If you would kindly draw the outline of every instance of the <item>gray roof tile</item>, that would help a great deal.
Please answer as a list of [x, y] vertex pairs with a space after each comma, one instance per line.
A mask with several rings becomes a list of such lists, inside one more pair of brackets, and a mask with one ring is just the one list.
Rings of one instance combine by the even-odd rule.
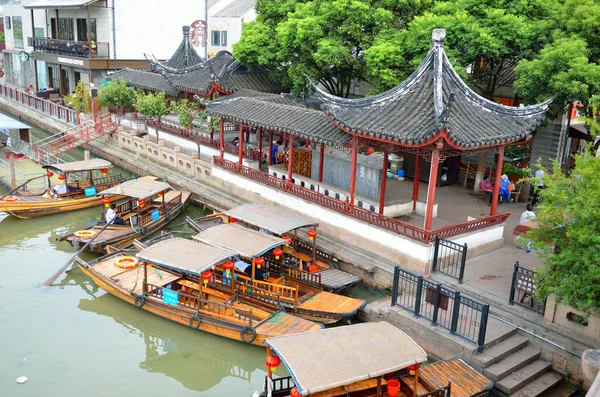
[[192, 45], [189, 38], [190, 30], [190, 26], [183, 26], [182, 28], [183, 36], [182, 41], [169, 60], [162, 62], [157, 61], [153, 56], [150, 60], [152, 70], [158, 72], [168, 71], [175, 72], [191, 68], [195, 66], [203, 64], [205, 60], [197, 54]]

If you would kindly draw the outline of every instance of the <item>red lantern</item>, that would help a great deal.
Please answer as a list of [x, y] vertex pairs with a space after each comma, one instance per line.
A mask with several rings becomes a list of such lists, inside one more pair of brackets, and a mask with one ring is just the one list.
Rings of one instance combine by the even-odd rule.
[[64, 174], [60, 174], [58, 177], [58, 178], [60, 181], [64, 181], [65, 180], [65, 176]]
[[106, 168], [104, 168], [100, 170], [102, 174], [106, 175], [108, 171]]
[[418, 367], [416, 366], [418, 365], [412, 365], [408, 367], [409, 373], [412, 376], [414, 376]]
[[145, 200], [139, 200], [139, 206], [140, 208], [144, 207], [145, 203]]
[[272, 372], [275, 372], [276, 369], [281, 363], [280, 357], [272, 355], [274, 356], [268, 356], [265, 361], [266, 364], [268, 368], [270, 368]]
[[308, 236], [311, 241], [314, 240], [317, 235], [317, 232], [314, 230], [309, 230], [307, 233]]
[[229, 220], [230, 223], [236, 223], [237, 221], [237, 219], [233, 217], [230, 217]]
[[290, 392], [290, 397], [302, 397], [302, 395], [297, 389], [297, 387], [293, 387]]
[[105, 197], [105, 198], [102, 199], [102, 203], [108, 208], [110, 204], [110, 199]]
[[230, 261], [223, 263], [223, 267], [226, 271], [227, 277], [229, 277], [231, 271], [234, 267], [234, 263]]
[[273, 250], [273, 254], [275, 257], [275, 259], [279, 259], [283, 253], [282, 249], [278, 248], [276, 248]]
[[207, 287], [207, 285], [212, 276], [213, 275], [209, 272], [203, 272], [201, 275], [202, 279], [204, 283], [204, 286]]
[[288, 236], [282, 238], [286, 241], [286, 242], [285, 246], [287, 247], [292, 243], [293, 239], [290, 237], [286, 237]]
[[51, 171], [49, 171], [46, 173], [47, 177], [52, 178], [54, 175], [55, 174]]
[[264, 259], [265, 258], [259, 257], [254, 260], [256, 261], [254, 261], [258, 268], [260, 269], [262, 265], [263, 265], [265, 261]]
[[158, 192], [158, 197], [162, 197], [163, 196], [163, 192], [161, 191], [162, 192]]

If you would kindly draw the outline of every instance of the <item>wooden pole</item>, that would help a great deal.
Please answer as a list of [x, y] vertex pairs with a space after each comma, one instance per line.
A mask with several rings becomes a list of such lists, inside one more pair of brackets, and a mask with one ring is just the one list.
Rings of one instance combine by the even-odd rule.
[[350, 179], [349, 198], [350, 205], [354, 205], [355, 195], [356, 180], [357, 162], [358, 140], [358, 136], [353, 136], [352, 141], [352, 157], [351, 170]]
[[288, 180], [291, 184], [292, 181], [293, 173], [293, 150], [294, 138], [292, 134], [289, 134], [288, 145]]
[[294, 232], [294, 247], [296, 251], [298, 251], [299, 241], [298, 243], [297, 229], [295, 229]]
[[147, 293], [147, 264], [148, 263], [144, 262], [144, 275], [143, 288], [143, 292], [146, 293]]
[[[267, 375], [269, 379], [272, 379], [272, 374], [271, 367], [267, 367], [268, 369], [268, 375]], [[272, 352], [270, 348], [270, 347], [267, 346], [267, 357], [271, 357], [272, 356]]]
[[415, 164], [415, 169], [413, 187], [413, 211], [417, 210], [416, 209], [416, 205], [418, 201], [419, 195], [420, 174], [421, 172], [421, 162], [420, 149], [417, 149], [416, 159]]
[[320, 162], [319, 160], [319, 165], [318, 182], [322, 183], [323, 181], [324, 158], [324, 147], [325, 147], [324, 143], [321, 143], [320, 148], [320, 152], [319, 156]]
[[238, 159], [239, 165], [242, 165], [243, 161], [243, 146], [244, 138], [243, 133], [244, 131], [243, 124], [240, 124], [239, 129], [239, 138], [238, 145], [239, 161]]
[[220, 158], [223, 159], [224, 159], [224, 119], [222, 118], [220, 119], [219, 128], [220, 150]]
[[272, 157], [273, 149], [273, 132], [271, 131], [269, 131], [269, 145], [268, 162], [268, 166], [271, 166], [273, 162], [273, 155]]
[[413, 388], [413, 397], [417, 397], [418, 387], [419, 372], [420, 368], [420, 364], [416, 364], [416, 368], [415, 372]]
[[432, 155], [430, 171], [430, 175], [428, 185], [428, 191], [426, 207], [425, 222], [424, 228], [427, 230], [431, 230], [432, 226], [433, 211], [435, 203], [435, 195], [437, 184], [437, 180], [439, 161], [439, 155], [441, 143], [438, 143], [435, 149], [433, 150]]
[[255, 279], [255, 273], [256, 267], [255, 262], [255, 258], [252, 258], [252, 281], [256, 280]]
[[[319, 236], [315, 236], [315, 238], [313, 240], [313, 250], [312, 255], [313, 265], [316, 258], [316, 253], [317, 237]], [[316, 233], [317, 229], [317, 226], [314, 226], [314, 230]]]
[[389, 150], [386, 144], [384, 150], [383, 165], [381, 177], [382, 178], [381, 183], [380, 199], [379, 206], [379, 214], [383, 215], [384, 211], [385, 203], [386, 185], [387, 181], [388, 160]]
[[382, 396], [381, 383], [381, 377], [378, 377], [377, 380], [377, 386], [376, 393], [377, 397], [381, 397]]
[[490, 216], [496, 215], [497, 211], [498, 201], [500, 186], [501, 177], [502, 173], [504, 152], [504, 146], [500, 146], [497, 157], [497, 165], [495, 175], [493, 195], [492, 200], [490, 212]]
[[262, 170], [262, 159], [263, 155], [262, 148], [262, 128], [259, 128], [257, 132], [257, 136], [259, 152], [259, 163], [258, 168], [261, 172]]

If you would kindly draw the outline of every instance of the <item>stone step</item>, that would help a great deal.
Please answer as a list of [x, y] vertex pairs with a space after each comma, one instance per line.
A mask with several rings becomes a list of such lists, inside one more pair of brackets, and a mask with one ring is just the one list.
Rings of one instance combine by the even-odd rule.
[[484, 374], [495, 381], [501, 380], [513, 372], [523, 367], [537, 359], [538, 359], [541, 353], [539, 349], [529, 346], [528, 346], [508, 356], [496, 363], [484, 369]]
[[563, 383], [557, 386], [550, 391], [547, 395], [547, 397], [571, 397], [577, 395], [581, 395], [578, 392], [577, 387], [574, 385], [563, 382]]
[[485, 341], [485, 350], [507, 339], [513, 335], [517, 333], [517, 328], [506, 323], [498, 320], [492, 317], [488, 317], [488, 322], [486, 330]]
[[499, 390], [509, 395], [510, 395], [520, 389], [533, 383], [535, 379], [544, 373], [550, 370], [551, 367], [551, 363], [541, 360], [537, 360], [516, 371], [500, 381], [496, 382], [495, 387]]
[[515, 334], [495, 345], [485, 349], [482, 354], [476, 355], [472, 357], [472, 364], [480, 370], [494, 364], [499, 361], [517, 351], [525, 347], [528, 343], [528, 338], [517, 334]]
[[509, 395], [512, 397], [529, 397], [548, 396], [552, 389], [558, 385], [562, 380], [563, 376], [555, 372], [547, 372], [540, 376], [536, 379], [517, 391], [517, 392]]

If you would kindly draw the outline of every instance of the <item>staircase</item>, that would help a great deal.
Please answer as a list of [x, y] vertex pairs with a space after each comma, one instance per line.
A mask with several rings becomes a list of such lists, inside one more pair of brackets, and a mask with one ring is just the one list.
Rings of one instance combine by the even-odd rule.
[[556, 120], [548, 120], [547, 125], [538, 128], [535, 134], [532, 144], [530, 166], [534, 166], [538, 159], [542, 159], [541, 164], [551, 171], [552, 167], [551, 160], [561, 160], [563, 155], [562, 151], [564, 147], [564, 140], [567, 134], [566, 127], [566, 115]]
[[88, 120], [77, 126], [51, 136], [35, 143], [34, 147], [35, 159], [38, 163], [45, 165], [49, 163], [61, 154], [101, 137], [116, 131], [118, 126], [112, 119], [110, 114], [105, 114], [98, 117], [94, 120]]

